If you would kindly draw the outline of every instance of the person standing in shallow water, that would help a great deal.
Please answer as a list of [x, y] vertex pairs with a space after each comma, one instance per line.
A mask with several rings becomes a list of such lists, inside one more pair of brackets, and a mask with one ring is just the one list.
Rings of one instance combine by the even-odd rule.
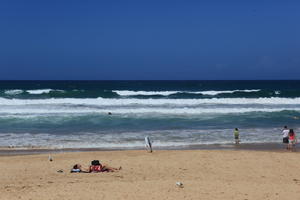
[[238, 128], [235, 128], [234, 132], [235, 144], [239, 144], [240, 140], [239, 139], [239, 132]]
[[284, 128], [282, 132], [283, 142], [285, 145], [286, 143], [286, 148], [288, 151], [289, 147], [289, 130], [286, 125], [285, 127], [284, 125]]
[[295, 146], [297, 141], [296, 134], [295, 134], [293, 129], [290, 129], [289, 132], [288, 136], [289, 134], [289, 141], [288, 148], [290, 151], [294, 151], [295, 150]]

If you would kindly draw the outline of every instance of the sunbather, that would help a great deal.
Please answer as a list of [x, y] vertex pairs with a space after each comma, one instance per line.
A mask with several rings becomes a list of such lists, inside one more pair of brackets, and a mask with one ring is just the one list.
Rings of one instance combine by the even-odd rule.
[[102, 165], [99, 161], [100, 160], [93, 160], [91, 163], [90, 168], [89, 166], [89, 171], [90, 173], [101, 172], [114, 172], [122, 169], [121, 165], [119, 168], [116, 168], [110, 167], [106, 165]]
[[71, 173], [77, 173], [82, 172], [87, 173], [90, 171], [88, 170], [84, 170], [80, 164], [75, 164], [71, 170]]

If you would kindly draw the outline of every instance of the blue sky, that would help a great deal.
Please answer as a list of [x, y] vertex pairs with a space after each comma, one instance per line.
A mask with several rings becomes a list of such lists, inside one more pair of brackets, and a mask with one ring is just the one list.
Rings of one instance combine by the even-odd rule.
[[68, 1], [0, 0], [0, 7], [0, 79], [12, 79], [55, 80], [59, 79], [128, 80], [136, 79], [140, 80], [173, 79], [179, 80], [190, 79], [198, 80], [217, 79], [300, 79], [300, 1], [242, 1], [218, 1], [214, 0], [208, 1], [158, 1], [154, 0], [148, 1], [100, 1]]

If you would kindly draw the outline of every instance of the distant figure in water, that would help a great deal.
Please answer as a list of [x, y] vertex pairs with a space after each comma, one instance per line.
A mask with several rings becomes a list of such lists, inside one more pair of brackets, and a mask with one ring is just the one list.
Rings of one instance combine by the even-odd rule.
[[235, 144], [239, 144], [240, 140], [239, 139], [239, 132], [238, 128], [235, 128], [234, 132]]
[[288, 148], [290, 151], [294, 151], [295, 150], [295, 146], [297, 141], [296, 135], [293, 130], [294, 129], [290, 129], [289, 132], [289, 141]]
[[110, 112], [108, 112], [108, 115], [112, 115], [112, 113]]

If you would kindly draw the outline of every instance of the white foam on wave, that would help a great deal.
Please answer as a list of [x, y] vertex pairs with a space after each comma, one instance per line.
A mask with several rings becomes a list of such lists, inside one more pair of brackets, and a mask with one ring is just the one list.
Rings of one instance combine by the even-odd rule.
[[51, 89], [37, 89], [35, 90], [28, 90], [26, 91], [30, 94], [39, 94], [48, 93], [53, 90]]
[[254, 89], [250, 90], [234, 90], [226, 91], [228, 90], [224, 91], [206, 91], [198, 92], [204, 95], [215, 95], [227, 93], [230, 94], [228, 93], [241, 92], [248, 92], [246, 93], [253, 92], [257, 92], [261, 90], [259, 89]]
[[139, 114], [143, 114], [143, 115], [147, 114], [178, 115], [190, 115], [211, 114], [226, 114], [237, 113], [260, 112], [269, 112], [292, 111], [300, 111], [300, 107], [296, 108], [285, 107], [275, 108], [246, 108], [242, 107], [232, 108], [171, 108], [173, 107], [166, 108], [162, 107], [158, 108], [153, 108], [149, 107], [143, 108], [103, 108], [79, 108], [81, 107], [76, 108], [60, 106], [61, 107], [45, 108], [41, 107], [23, 108], [12, 108], [0, 107], [0, 115], [24, 114], [28, 114], [32, 115], [37, 114], [92, 114], [96, 113], [102, 114], [106, 114], [110, 112], [114, 114], [129, 114], [134, 115]]
[[17, 89], [13, 90], [5, 90], [5, 92], [4, 93], [8, 95], [15, 95], [20, 94], [24, 91], [23, 90]]
[[130, 106], [139, 105], [143, 106], [160, 105], [158, 106], [172, 105], [176, 106], [178, 105], [183, 106], [185, 105], [190, 106], [197, 105], [223, 105], [278, 105], [300, 105], [300, 98], [286, 98], [272, 97], [270, 98], [223, 98], [201, 99], [146, 99], [133, 99], [135, 98], [127, 99], [120, 99], [114, 98], [110, 99], [104, 98], [88, 98], [84, 99], [70, 98], [60, 98], [38, 99], [14, 99], [0, 98], [0, 105], [54, 105], [58, 104], [81, 105], [85, 105], [108, 106]]
[[279, 91], [275, 91], [276, 96], [277, 95], [281, 94], [281, 92]]
[[28, 92], [30, 94], [46, 94], [52, 91], [63, 92], [64, 92], [64, 90], [60, 90], [48, 89], [38, 89], [34, 90], [29, 90], [25, 91]]
[[227, 93], [242, 92], [256, 92], [261, 91], [258, 89], [254, 89], [250, 90], [234, 90], [216, 91], [139, 91], [121, 90], [113, 90], [114, 93], [115, 91], [118, 95], [125, 96], [144, 95], [158, 95], [167, 96], [172, 94], [181, 93], [197, 94], [210, 95], [215, 95], [223, 93]]
[[114, 90], [111, 92], [116, 92], [118, 95], [125, 96], [143, 95], [159, 95], [166, 96], [180, 92], [181, 91], [138, 91], [122, 90]]

